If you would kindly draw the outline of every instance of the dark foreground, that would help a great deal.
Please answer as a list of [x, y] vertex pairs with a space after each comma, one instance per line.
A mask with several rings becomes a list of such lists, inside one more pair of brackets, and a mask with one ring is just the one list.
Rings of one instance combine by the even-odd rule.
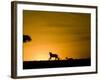
[[44, 61], [24, 61], [23, 64], [23, 69], [30, 69], [43, 68], [51, 68], [64, 67], [70, 67], [83, 66], [90, 66], [91, 64], [91, 63], [90, 59], [71, 59], [67, 60], [58, 60]]

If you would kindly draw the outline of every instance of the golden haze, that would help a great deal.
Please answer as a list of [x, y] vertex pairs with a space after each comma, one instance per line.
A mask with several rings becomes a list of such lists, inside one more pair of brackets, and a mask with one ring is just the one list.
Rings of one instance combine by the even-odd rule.
[[90, 14], [82, 13], [74, 13], [62, 12], [58, 12], [40, 11], [32, 11], [24, 10], [23, 13], [23, 34], [25, 34], [29, 35], [32, 39], [32, 41], [25, 43], [23, 43], [23, 60], [25, 61], [44, 60], [48, 60], [50, 51], [59, 55], [60, 59], [65, 59], [65, 57], [76, 58], [90, 58], [90, 41], [91, 43], [90, 35], [91, 37], [90, 30]]

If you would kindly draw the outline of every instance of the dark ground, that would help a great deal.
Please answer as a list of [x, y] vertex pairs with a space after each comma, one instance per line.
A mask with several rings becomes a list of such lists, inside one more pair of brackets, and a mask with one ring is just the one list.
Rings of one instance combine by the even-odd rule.
[[35, 69], [38, 68], [36, 69], [41, 68], [51, 68], [64, 67], [70, 67], [83, 66], [90, 66], [91, 64], [91, 63], [90, 59], [71, 59], [67, 60], [58, 60], [44, 61], [24, 61], [23, 64], [23, 69]]

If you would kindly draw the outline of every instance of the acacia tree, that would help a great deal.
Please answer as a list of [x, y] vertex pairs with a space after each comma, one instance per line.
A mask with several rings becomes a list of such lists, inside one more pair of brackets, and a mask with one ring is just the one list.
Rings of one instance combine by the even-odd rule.
[[29, 42], [32, 40], [30, 36], [28, 35], [23, 35], [23, 41], [24, 43]]

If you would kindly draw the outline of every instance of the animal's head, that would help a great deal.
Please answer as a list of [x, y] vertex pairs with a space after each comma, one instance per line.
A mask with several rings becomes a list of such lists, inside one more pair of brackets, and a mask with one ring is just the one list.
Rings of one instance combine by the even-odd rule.
[[52, 52], [49, 52], [49, 54], [52, 54]]

